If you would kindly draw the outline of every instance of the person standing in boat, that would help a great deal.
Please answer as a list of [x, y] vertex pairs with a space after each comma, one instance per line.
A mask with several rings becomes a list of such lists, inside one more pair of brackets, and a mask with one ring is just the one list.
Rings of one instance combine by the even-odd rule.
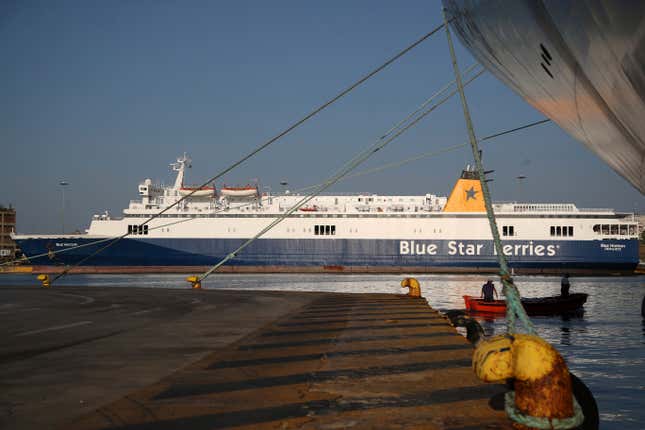
[[561, 297], [569, 297], [569, 291], [570, 287], [569, 274], [565, 273], [562, 278], [561, 281]]
[[494, 298], [498, 298], [498, 294], [493, 283], [492, 279], [488, 279], [488, 280], [482, 287], [481, 298], [483, 298], [485, 302], [486, 301], [490, 302], [494, 301]]

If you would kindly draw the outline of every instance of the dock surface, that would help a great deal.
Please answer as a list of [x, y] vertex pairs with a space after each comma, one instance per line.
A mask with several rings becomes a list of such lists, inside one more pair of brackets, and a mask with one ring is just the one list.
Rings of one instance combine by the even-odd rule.
[[167, 289], [58, 287], [51, 289], [0, 287], [0, 428], [121, 429], [294, 429], [388, 428], [399, 429], [511, 429], [501, 405], [504, 386], [480, 383], [471, 370], [472, 346], [423, 300], [401, 295], [171, 290]]

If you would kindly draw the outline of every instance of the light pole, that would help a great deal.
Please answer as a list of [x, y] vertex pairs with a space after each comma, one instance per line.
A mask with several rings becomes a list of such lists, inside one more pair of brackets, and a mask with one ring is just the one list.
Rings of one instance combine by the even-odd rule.
[[526, 180], [526, 176], [522, 175], [520, 175], [515, 178], [518, 180], [518, 193], [520, 198], [522, 198], [522, 183], [525, 178]]
[[69, 185], [69, 182], [60, 179], [59, 184], [61, 186], [62, 194], [62, 209], [61, 213], [62, 223], [62, 234], [64, 234], [65, 230], [65, 187]]

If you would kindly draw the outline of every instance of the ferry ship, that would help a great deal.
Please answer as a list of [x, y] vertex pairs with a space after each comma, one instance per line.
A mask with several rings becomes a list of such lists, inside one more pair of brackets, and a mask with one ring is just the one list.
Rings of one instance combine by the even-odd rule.
[[[467, 166], [447, 198], [435, 195], [319, 195], [248, 246], [220, 270], [226, 272], [380, 272], [384, 273], [467, 272], [496, 271], [497, 262], [484, 205], [480, 180], [475, 172]], [[237, 187], [190, 187], [183, 183], [190, 160], [185, 154], [170, 166], [178, 173], [173, 186], [164, 187], [146, 179], [138, 186], [139, 200], [131, 201], [119, 219], [106, 214], [94, 216], [85, 235], [12, 235], [34, 266], [58, 266], [83, 262], [83, 272], [119, 271], [184, 272], [214, 265], [294, 206], [304, 196], [286, 192], [279, 195], [263, 194], [257, 185]], [[604, 209], [582, 209], [571, 203], [514, 203], [494, 203], [494, 209], [505, 253], [512, 269], [524, 273], [569, 271], [632, 272], [638, 263], [637, 223], [633, 214]], [[107, 239], [120, 237], [126, 233], [126, 237], [86, 259], [108, 243]], [[175, 206], [143, 226], [145, 220], [178, 202]]]

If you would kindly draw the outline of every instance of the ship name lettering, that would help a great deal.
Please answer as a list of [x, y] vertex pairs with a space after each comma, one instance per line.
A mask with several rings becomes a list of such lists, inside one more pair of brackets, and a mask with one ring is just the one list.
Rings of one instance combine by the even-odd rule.
[[604, 251], [617, 252], [621, 252], [626, 246], [625, 244], [607, 243], [601, 243], [600, 246]]
[[475, 255], [480, 255], [484, 245], [480, 244], [465, 244], [461, 242], [453, 241], [448, 241], [448, 255], [468, 255], [470, 256]]
[[438, 247], [434, 244], [417, 243], [414, 240], [410, 241], [399, 241], [399, 255], [436, 255]]
[[[502, 249], [505, 256], [536, 256], [541, 257], [545, 256], [552, 257], [557, 255], [557, 246], [553, 244], [547, 245], [534, 245], [533, 240], [528, 243], [503, 244]], [[399, 242], [399, 255], [437, 255], [439, 247], [436, 243], [426, 243], [413, 240], [408, 241], [404, 240]], [[466, 243], [459, 241], [447, 241], [447, 254], [451, 256], [479, 256], [489, 253], [484, 251], [486, 245], [479, 243]], [[493, 255], [497, 255], [496, 249], [493, 246]]]
[[[502, 249], [505, 256], [547, 256], [551, 257], [557, 255], [557, 249], [556, 245], [534, 245], [533, 241], [531, 241], [527, 244], [507, 244], [503, 245]], [[493, 254], [497, 255], [496, 249], [493, 249]]]

